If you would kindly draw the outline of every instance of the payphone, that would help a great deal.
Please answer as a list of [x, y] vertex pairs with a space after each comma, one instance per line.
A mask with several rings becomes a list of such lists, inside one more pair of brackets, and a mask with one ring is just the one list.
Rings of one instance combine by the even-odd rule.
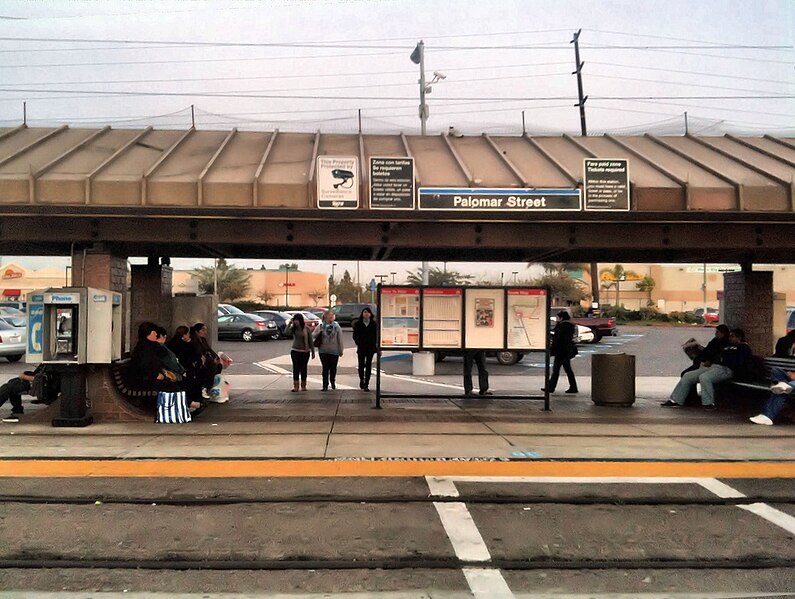
[[68, 287], [33, 291], [27, 295], [28, 311], [28, 341], [26, 359], [28, 363], [49, 365], [61, 377], [61, 417], [53, 420], [53, 426], [85, 426], [91, 423], [92, 417], [86, 414], [86, 364], [107, 364], [121, 357], [122, 320], [121, 294], [106, 290], [84, 287]]

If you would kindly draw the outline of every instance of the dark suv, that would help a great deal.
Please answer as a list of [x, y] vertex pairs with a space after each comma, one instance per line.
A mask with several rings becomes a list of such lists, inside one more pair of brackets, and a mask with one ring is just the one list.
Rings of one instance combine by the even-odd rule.
[[344, 326], [351, 327], [354, 321], [358, 319], [363, 309], [367, 308], [376, 316], [376, 309], [374, 305], [365, 303], [351, 303], [349, 304], [342, 304], [333, 306], [331, 310], [336, 315], [336, 321], [341, 327]]

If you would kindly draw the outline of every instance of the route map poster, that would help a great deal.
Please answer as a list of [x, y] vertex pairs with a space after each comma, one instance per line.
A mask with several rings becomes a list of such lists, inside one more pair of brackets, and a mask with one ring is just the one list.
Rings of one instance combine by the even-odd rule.
[[465, 348], [504, 349], [505, 321], [504, 305], [505, 299], [505, 288], [466, 288], [465, 293]]
[[463, 294], [461, 288], [424, 288], [422, 304], [423, 324], [423, 348], [460, 348], [462, 339], [462, 306]]
[[507, 289], [508, 349], [521, 350], [542, 350], [546, 348], [547, 321], [547, 300], [546, 289]]
[[389, 287], [381, 289], [381, 347], [406, 347], [419, 348], [419, 339], [420, 293], [419, 288], [410, 288]]

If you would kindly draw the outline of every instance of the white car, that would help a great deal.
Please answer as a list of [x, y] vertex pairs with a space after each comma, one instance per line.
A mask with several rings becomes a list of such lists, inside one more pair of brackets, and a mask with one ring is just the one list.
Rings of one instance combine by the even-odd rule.
[[575, 343], [594, 343], [595, 335], [592, 329], [581, 325], [577, 325], [575, 335]]
[[23, 327], [15, 327], [3, 321], [0, 321], [0, 356], [4, 357], [10, 362], [16, 362], [24, 357], [26, 349], [26, 336], [27, 330]]

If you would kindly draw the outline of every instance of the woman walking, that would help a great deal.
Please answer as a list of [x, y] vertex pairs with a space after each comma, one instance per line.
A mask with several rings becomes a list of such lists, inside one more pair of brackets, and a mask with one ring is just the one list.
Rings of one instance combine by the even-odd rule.
[[285, 334], [288, 336], [292, 335], [293, 340], [290, 354], [293, 367], [293, 387], [292, 392], [297, 392], [299, 389], [299, 380], [301, 391], [306, 391], [307, 387], [307, 382], [308, 364], [310, 357], [314, 359], [315, 355], [313, 341], [311, 334], [305, 324], [303, 315], [299, 313], [294, 315], [290, 323], [286, 328]]
[[337, 364], [344, 351], [341, 327], [335, 321], [335, 313], [329, 310], [324, 313], [321, 326], [317, 327], [313, 335], [314, 346], [318, 348], [318, 352], [322, 366], [322, 379], [323, 383], [322, 390], [327, 391], [330, 383], [332, 389], [336, 389], [336, 380]]
[[353, 327], [353, 340], [357, 346], [359, 383], [360, 389], [365, 391], [369, 391], [369, 381], [371, 377], [372, 362], [373, 357], [377, 350], [377, 324], [372, 312], [369, 308], [364, 308], [361, 313], [360, 317], [355, 323]]

